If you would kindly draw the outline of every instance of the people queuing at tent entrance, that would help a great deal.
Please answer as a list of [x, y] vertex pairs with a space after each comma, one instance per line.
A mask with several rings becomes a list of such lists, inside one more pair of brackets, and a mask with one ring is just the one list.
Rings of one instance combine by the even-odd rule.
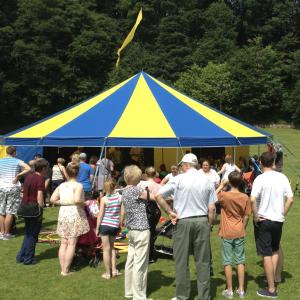
[[[163, 163], [158, 171], [153, 167], [144, 167], [144, 155], [141, 148], [133, 148], [130, 153], [131, 165], [123, 166], [121, 148], [114, 148], [108, 151], [107, 156], [99, 159], [95, 156], [91, 156], [88, 164], [87, 154], [81, 151], [72, 154], [66, 168], [64, 159], [59, 156], [50, 176], [50, 165], [41, 155], [30, 161], [30, 166], [16, 158], [16, 148], [11, 146], [7, 148], [7, 158], [0, 159], [0, 239], [6, 241], [12, 239], [11, 229], [15, 216], [23, 217], [25, 221], [25, 232], [23, 242], [15, 260], [25, 265], [36, 264], [35, 247], [42, 224], [43, 207], [49, 205], [47, 200], [51, 177], [52, 185], [50, 204], [60, 206], [57, 224], [57, 233], [61, 239], [58, 257], [60, 263], [62, 276], [70, 275], [76, 249], [84, 241], [88, 243], [96, 240], [102, 244], [105, 272], [101, 277], [106, 280], [122, 275], [122, 270], [116, 269], [116, 259], [117, 255], [114, 243], [122, 228], [127, 227], [128, 251], [124, 274], [125, 286], [124, 297], [136, 300], [147, 299], [147, 282], [148, 264], [156, 262], [155, 242], [157, 235], [157, 227], [163, 210], [168, 214], [173, 227], [173, 253], [175, 264], [176, 287], [175, 296], [172, 300], [189, 298], [191, 289], [188, 261], [190, 254], [194, 255], [197, 273], [197, 286], [200, 299], [210, 299], [210, 277], [212, 273], [211, 253], [217, 250], [210, 247], [210, 233], [215, 221], [216, 206], [220, 208], [220, 220], [219, 233], [222, 243], [221, 253], [226, 281], [226, 286], [222, 295], [231, 300], [235, 294], [240, 298], [245, 298], [245, 267], [247, 260], [245, 249], [245, 237], [249, 216], [253, 214], [254, 231], [257, 254], [262, 256], [267, 284], [267, 288], [257, 291], [259, 297], [277, 298], [277, 285], [282, 279], [283, 252], [280, 243], [284, 221], [293, 201], [293, 195], [289, 181], [282, 171], [282, 149], [278, 147], [279, 159], [274, 151], [264, 152], [261, 156], [248, 159], [241, 157], [237, 166], [230, 155], [221, 160], [214, 160], [210, 157], [198, 159], [193, 153], [186, 153], [178, 165], [172, 165], [169, 172]], [[238, 277], [238, 286], [234, 289], [232, 278], [232, 267], [236, 265]]]

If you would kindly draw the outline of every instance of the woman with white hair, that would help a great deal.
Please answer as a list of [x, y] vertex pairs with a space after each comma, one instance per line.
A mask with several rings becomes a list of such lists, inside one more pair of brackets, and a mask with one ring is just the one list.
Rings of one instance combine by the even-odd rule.
[[146, 200], [153, 200], [154, 196], [150, 192], [145, 190], [138, 185], [141, 179], [142, 171], [136, 165], [132, 165], [125, 168], [124, 173], [124, 178], [127, 185], [122, 192], [122, 201], [124, 206], [126, 217], [126, 225], [128, 229], [128, 253], [125, 268], [125, 298], [142, 299], [146, 299], [147, 279], [149, 253], [150, 227], [147, 219], [146, 206]]

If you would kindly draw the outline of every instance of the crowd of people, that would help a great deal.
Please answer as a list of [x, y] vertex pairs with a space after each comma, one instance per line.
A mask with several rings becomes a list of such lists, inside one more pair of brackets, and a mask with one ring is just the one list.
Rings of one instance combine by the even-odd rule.
[[[176, 296], [171, 300], [180, 300], [189, 299], [191, 287], [189, 272], [189, 255], [194, 256], [197, 273], [197, 283], [199, 298], [205, 300], [210, 299], [211, 256], [210, 233], [216, 219], [216, 211], [221, 210], [219, 233], [222, 242], [222, 258], [226, 281], [226, 287], [221, 295], [232, 300], [235, 294], [240, 298], [245, 298], [245, 237], [249, 216], [253, 213], [254, 233], [257, 252], [262, 258], [268, 288], [257, 291], [259, 297], [277, 298], [277, 285], [281, 280], [283, 254], [280, 244], [283, 222], [293, 202], [293, 194], [288, 179], [282, 172], [282, 163], [276, 169], [276, 155], [271, 151], [263, 152], [260, 158], [254, 157], [249, 160], [240, 158], [238, 167], [234, 162], [231, 156], [227, 155], [222, 166], [218, 166], [210, 159], [199, 159], [192, 153], [185, 154], [179, 164], [171, 166], [171, 173], [167, 172], [163, 164], [158, 173], [154, 167], [140, 168], [141, 151], [137, 148], [132, 151], [132, 164], [121, 169], [121, 152], [118, 148], [113, 155], [99, 159], [93, 156], [87, 161], [87, 156], [84, 152], [72, 154], [71, 161], [65, 166], [64, 158], [58, 158], [50, 173], [48, 160], [38, 156], [27, 164], [16, 157], [16, 147], [8, 146], [7, 157], [0, 160], [0, 240], [8, 240], [14, 237], [11, 232], [14, 217], [20, 213], [24, 217], [25, 223], [24, 239], [16, 258], [17, 263], [28, 265], [36, 264], [35, 247], [42, 224], [43, 208], [49, 205], [60, 205], [57, 226], [57, 233], [61, 238], [59, 257], [62, 277], [72, 274], [70, 268], [75, 254], [77, 241], [79, 237], [91, 230], [84, 207], [89, 200], [97, 198], [99, 205], [97, 216], [96, 234], [101, 237], [103, 250], [103, 259], [105, 270], [101, 277], [106, 280], [123, 274], [116, 267], [116, 251], [113, 245], [121, 227], [127, 226], [128, 234], [128, 251], [124, 274], [125, 284], [124, 297], [136, 300], [146, 300], [148, 264], [156, 261], [154, 246], [154, 238], [162, 209], [168, 214], [173, 226], [173, 244], [176, 284]], [[232, 280], [232, 265], [237, 266], [238, 286], [234, 291]], [[37, 215], [32, 215], [36, 206], [40, 208]], [[50, 190], [51, 197], [46, 197]]]

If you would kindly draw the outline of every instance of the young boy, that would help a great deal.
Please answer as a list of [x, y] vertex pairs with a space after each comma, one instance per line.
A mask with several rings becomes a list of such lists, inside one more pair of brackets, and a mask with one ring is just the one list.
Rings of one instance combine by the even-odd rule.
[[237, 266], [237, 269], [239, 286], [236, 292], [240, 299], [245, 297], [244, 285], [245, 265], [245, 243], [244, 239], [245, 235], [245, 229], [248, 221], [248, 217], [251, 213], [251, 207], [249, 197], [245, 194], [240, 192], [238, 188], [242, 182], [242, 177], [238, 171], [234, 171], [229, 174], [228, 178], [231, 190], [227, 192], [222, 191], [228, 183], [228, 181], [223, 181], [216, 191], [221, 208], [221, 217], [219, 235], [222, 239], [222, 256], [227, 288], [223, 291], [222, 295], [229, 299], [233, 299], [232, 274], [232, 265], [234, 262]]

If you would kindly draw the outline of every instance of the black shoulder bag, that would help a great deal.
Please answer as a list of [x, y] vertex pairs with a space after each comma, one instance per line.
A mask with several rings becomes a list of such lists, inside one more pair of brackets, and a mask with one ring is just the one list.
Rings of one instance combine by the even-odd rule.
[[[27, 218], [38, 218], [42, 213], [42, 209], [39, 205], [37, 201], [33, 202], [21, 202], [21, 203], [17, 211], [17, 213], [18, 217]], [[29, 189], [29, 193], [30, 193], [31, 187], [30, 185]]]

